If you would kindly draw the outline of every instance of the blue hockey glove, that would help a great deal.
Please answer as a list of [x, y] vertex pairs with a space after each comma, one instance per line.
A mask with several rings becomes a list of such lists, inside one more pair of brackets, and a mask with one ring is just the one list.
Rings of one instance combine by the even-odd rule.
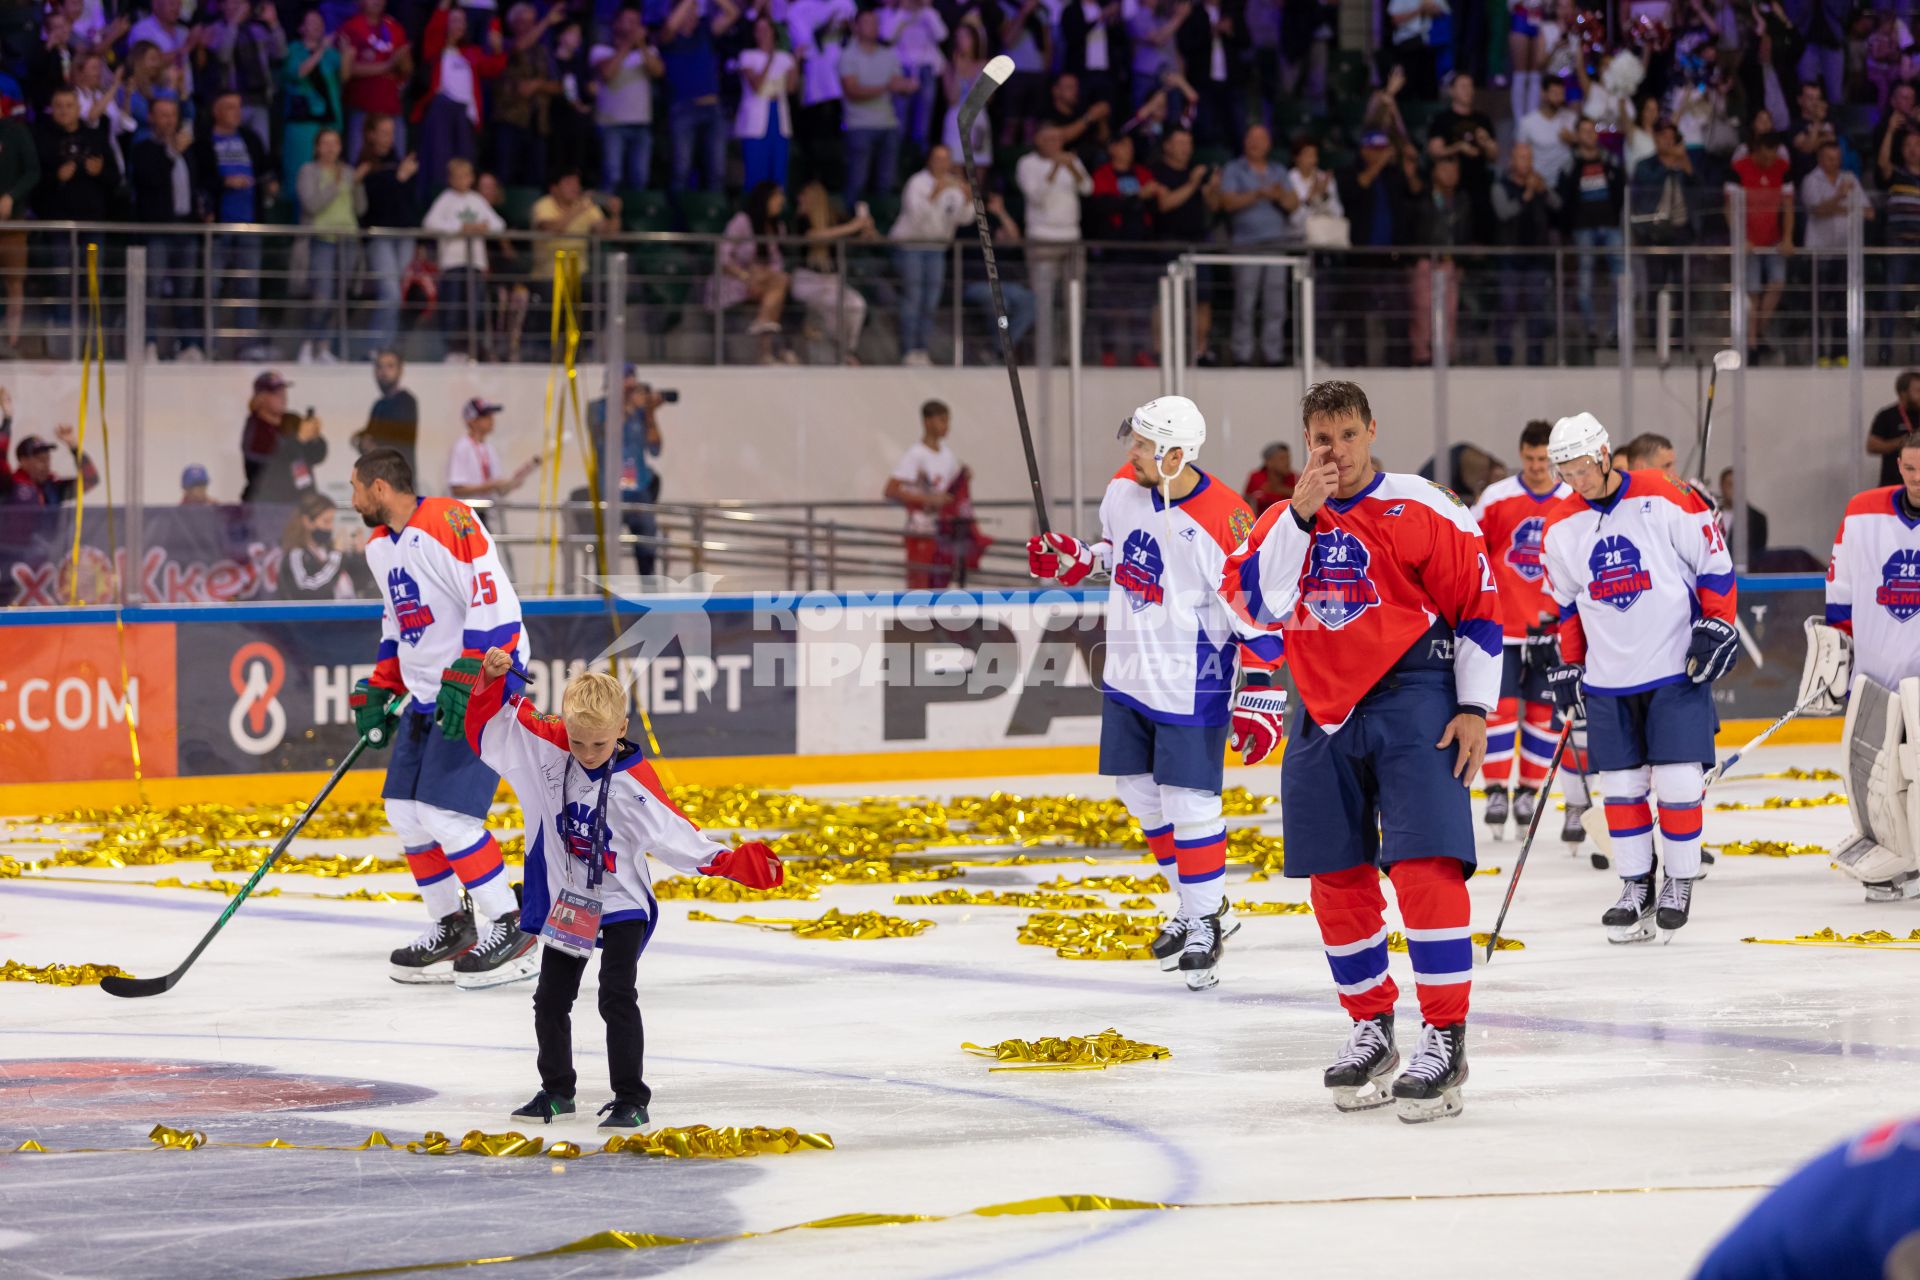
[[1686, 673], [1694, 683], [1703, 683], [1719, 679], [1731, 670], [1738, 657], [1738, 636], [1734, 627], [1721, 619], [1704, 617], [1694, 622], [1687, 656]]
[[1564, 713], [1578, 713], [1583, 710], [1583, 697], [1581, 685], [1584, 674], [1583, 664], [1559, 662], [1547, 672], [1548, 690], [1556, 707]]

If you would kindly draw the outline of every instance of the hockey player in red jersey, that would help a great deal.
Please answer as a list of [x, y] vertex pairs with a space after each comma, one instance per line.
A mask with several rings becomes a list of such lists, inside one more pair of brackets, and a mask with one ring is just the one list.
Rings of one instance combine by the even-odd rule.
[[[1553, 508], [1545, 533], [1547, 580], [1562, 617], [1559, 665], [1551, 676], [1557, 702], [1569, 713], [1585, 706], [1591, 756], [1623, 885], [1620, 899], [1601, 917], [1611, 942], [1648, 941], [1658, 927], [1668, 939], [1688, 921], [1693, 882], [1700, 875], [1704, 768], [1713, 764], [1717, 721], [1710, 683], [1730, 670], [1738, 655], [1732, 563], [1710, 506], [1660, 471], [1614, 469], [1607, 430], [1591, 415], [1584, 413], [1555, 422], [1548, 449], [1573, 494]], [[1655, 892], [1652, 800], [1657, 800], [1666, 876]]]
[[[1519, 778], [1512, 793], [1511, 820], [1523, 831], [1531, 822], [1560, 728], [1545, 677], [1557, 661], [1555, 645], [1558, 611], [1546, 590], [1542, 547], [1547, 514], [1572, 491], [1557, 479], [1547, 452], [1551, 423], [1539, 419], [1526, 424], [1519, 439], [1521, 473], [1495, 482], [1484, 490], [1472, 511], [1486, 541], [1501, 596], [1504, 637], [1504, 664], [1499, 705], [1489, 719], [1487, 755], [1482, 773], [1486, 794], [1484, 822], [1496, 839], [1503, 834], [1509, 817], [1508, 783], [1517, 753]], [[1560, 775], [1567, 800], [1562, 837], [1576, 844], [1582, 837], [1580, 818], [1589, 803], [1584, 781], [1585, 726], [1577, 723]]]
[[1835, 855], [1835, 864], [1864, 883], [1867, 901], [1891, 901], [1920, 895], [1920, 784], [1907, 764], [1920, 737], [1920, 624], [1913, 621], [1920, 612], [1920, 431], [1904, 437], [1896, 456], [1902, 484], [1871, 489], [1850, 500], [1836, 535], [1827, 576], [1825, 619], [1808, 619], [1809, 654], [1798, 701], [1820, 715], [1844, 710], [1848, 797], [1855, 830]]
[[[1323, 1080], [1341, 1111], [1396, 1104], [1400, 1119], [1413, 1123], [1459, 1114], [1467, 1074], [1466, 1032], [1472, 965], [1467, 877], [1476, 863], [1469, 789], [1485, 755], [1486, 717], [1498, 702], [1502, 660], [1500, 602], [1484, 539], [1463, 503], [1453, 493], [1418, 476], [1378, 472], [1370, 460], [1377, 429], [1364, 391], [1352, 382], [1329, 381], [1311, 387], [1302, 406], [1309, 460], [1290, 501], [1271, 507], [1226, 566], [1221, 591], [1248, 622], [1283, 632], [1303, 712], [1282, 766], [1282, 812], [1288, 878], [1310, 878], [1310, 896], [1340, 1002], [1354, 1022], [1351, 1038]], [[1424, 1025], [1418, 1048], [1389, 1091], [1387, 1080], [1400, 1065], [1393, 1028], [1397, 989], [1390, 975], [1381, 870], [1395, 884]]]
[[[1100, 565], [1111, 569], [1106, 618], [1100, 772], [1115, 779], [1119, 796], [1141, 828], [1156, 862], [1178, 882], [1179, 906], [1151, 946], [1163, 970], [1179, 969], [1192, 990], [1213, 987], [1224, 941], [1234, 930], [1224, 890], [1225, 828], [1222, 814], [1223, 758], [1229, 739], [1250, 765], [1267, 757], [1281, 738], [1286, 695], [1271, 687], [1272, 669], [1282, 655], [1279, 638], [1240, 622], [1216, 592], [1224, 560], [1253, 526], [1252, 514], [1234, 490], [1193, 465], [1207, 434], [1204, 419], [1192, 400], [1169, 395], [1140, 406], [1120, 427], [1128, 458], [1107, 488], [1100, 507], [1101, 541], [1088, 545], [1068, 534], [1048, 532], [1028, 542], [1033, 575], [1073, 587]], [[1245, 671], [1244, 684], [1235, 692], [1236, 668]]]
[[[402, 983], [452, 982], [463, 988], [486, 987], [532, 977], [538, 962], [535, 940], [517, 931], [519, 906], [504, 869], [501, 848], [485, 824], [500, 778], [465, 741], [458, 720], [479, 677], [482, 654], [496, 645], [527, 660], [520, 606], [490, 537], [471, 508], [456, 499], [419, 497], [406, 459], [395, 449], [374, 449], [357, 459], [352, 480], [354, 508], [373, 530], [366, 547], [367, 562], [383, 593], [382, 635], [372, 676], [357, 682], [351, 698], [358, 731], [377, 747], [394, 746], [382, 792], [389, 821], [399, 837], [434, 924], [390, 958], [390, 977]], [[473, 909], [461, 905], [463, 886]]]

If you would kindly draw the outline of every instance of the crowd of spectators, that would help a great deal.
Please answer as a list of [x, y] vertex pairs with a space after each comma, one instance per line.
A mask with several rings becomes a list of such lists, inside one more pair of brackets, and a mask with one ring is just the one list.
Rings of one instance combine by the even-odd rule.
[[[56, 0], [6, 9], [0, 31], [0, 219], [303, 224], [325, 234], [302, 240], [283, 275], [317, 310], [301, 355], [320, 362], [395, 345], [416, 290], [435, 295], [447, 353], [469, 357], [470, 300], [540, 335], [543, 297], [487, 289], [502, 256], [536, 280], [543, 266], [500, 237], [516, 229], [556, 233], [573, 249], [618, 229], [724, 231], [732, 241], [700, 296], [710, 308], [741, 308], [761, 360], [793, 360], [795, 322], [855, 359], [872, 307], [888, 308], [903, 359], [928, 359], [932, 315], [952, 283], [933, 252], [969, 221], [973, 180], [958, 163], [958, 104], [994, 53], [1017, 68], [970, 139], [992, 187], [994, 235], [1020, 250], [1009, 327], [1032, 327], [1032, 307], [1092, 257], [1094, 297], [1119, 323], [1101, 328], [1100, 358], [1149, 363], [1155, 338], [1141, 284], [1155, 244], [1218, 240], [1240, 249], [1429, 249], [1364, 259], [1348, 291], [1408, 317], [1398, 359], [1428, 360], [1435, 316], [1452, 339], [1464, 306], [1507, 360], [1544, 358], [1537, 296], [1552, 259], [1487, 251], [1573, 247], [1572, 306], [1590, 349], [1618, 340], [1598, 276], [1623, 280], [1622, 227], [1654, 246], [1725, 242], [1729, 191], [1744, 192], [1752, 344], [1777, 342], [1783, 296], [1826, 296], [1845, 282], [1829, 261], [1800, 272], [1789, 257], [1841, 249], [1856, 201], [1870, 210], [1875, 242], [1920, 248], [1920, 50], [1911, 18], [1851, 0], [1514, 0], [1505, 6], [1380, 0], [1374, 59], [1335, 48], [1339, 6], [1319, 0], [560, 0], [320, 0]], [[196, 311], [217, 300], [220, 353], [266, 359], [259, 333], [263, 239], [218, 233], [150, 243], [157, 356], [210, 356]], [[1231, 295], [1232, 330], [1217, 355], [1245, 365], [1290, 359], [1287, 272], [1247, 265], [1209, 291]], [[17, 228], [0, 232], [1, 352], [21, 343], [26, 242]], [[834, 240], [891, 241], [896, 272], [875, 292], [840, 276]], [[1886, 260], [1879, 338], [1903, 341], [1919, 255]], [[325, 309], [360, 302], [364, 343], [336, 351]], [[71, 242], [53, 236], [41, 251], [55, 274], [74, 271]], [[1810, 335], [1822, 358], [1837, 355], [1835, 324]], [[62, 290], [48, 300], [54, 329], [71, 321]]]

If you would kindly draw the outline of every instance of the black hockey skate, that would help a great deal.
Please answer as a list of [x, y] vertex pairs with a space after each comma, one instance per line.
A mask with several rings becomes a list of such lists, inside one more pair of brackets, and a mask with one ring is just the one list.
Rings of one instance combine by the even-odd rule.
[[1532, 822], [1538, 802], [1538, 791], [1531, 788], [1521, 787], [1516, 789], [1513, 796], [1512, 815], [1513, 821], [1517, 828], [1524, 829]]
[[574, 1114], [577, 1109], [575, 1099], [552, 1094], [542, 1087], [530, 1101], [511, 1113], [514, 1118], [536, 1119], [543, 1123], [550, 1123], [558, 1117]]
[[1191, 921], [1177, 914], [1167, 920], [1150, 944], [1150, 949], [1162, 972], [1178, 969]]
[[1619, 944], [1643, 942], [1653, 938], [1656, 906], [1653, 873], [1651, 869], [1644, 877], [1624, 877], [1621, 897], [1603, 914], [1601, 922], [1606, 929], [1609, 942]]
[[1465, 1022], [1445, 1028], [1424, 1025], [1419, 1046], [1407, 1069], [1392, 1085], [1392, 1094], [1398, 1106], [1398, 1117], [1403, 1123], [1416, 1124], [1458, 1115], [1464, 1109], [1460, 1091], [1468, 1078]]
[[647, 1109], [639, 1104], [614, 1100], [602, 1107], [598, 1114], [608, 1117], [597, 1126], [603, 1129], [637, 1129], [648, 1123], [650, 1119]]
[[1215, 911], [1189, 923], [1178, 966], [1190, 990], [1206, 990], [1218, 984], [1216, 972], [1226, 939], [1238, 930], [1240, 924], [1229, 917], [1229, 903], [1223, 898]]
[[1663, 880], [1656, 913], [1656, 922], [1663, 942], [1670, 942], [1674, 932], [1686, 925], [1689, 918], [1690, 901], [1694, 880], [1667, 876]]
[[1394, 1015], [1389, 1012], [1355, 1022], [1352, 1033], [1340, 1057], [1324, 1073], [1324, 1085], [1334, 1092], [1334, 1106], [1344, 1112], [1378, 1108], [1394, 1101], [1387, 1079], [1399, 1068], [1401, 1060], [1394, 1043]]
[[1485, 788], [1485, 806], [1483, 814], [1483, 821], [1494, 839], [1502, 839], [1509, 815], [1509, 796], [1505, 785], [1491, 784]]
[[441, 984], [454, 981], [454, 961], [473, 946], [476, 939], [474, 920], [470, 912], [463, 908], [442, 917], [405, 947], [393, 951], [390, 955], [390, 976], [394, 981], [409, 984]]
[[482, 989], [532, 978], [536, 974], [538, 966], [537, 940], [534, 936], [520, 932], [514, 919], [504, 917], [489, 922], [470, 950], [458, 957], [453, 966], [455, 984], [462, 990]]

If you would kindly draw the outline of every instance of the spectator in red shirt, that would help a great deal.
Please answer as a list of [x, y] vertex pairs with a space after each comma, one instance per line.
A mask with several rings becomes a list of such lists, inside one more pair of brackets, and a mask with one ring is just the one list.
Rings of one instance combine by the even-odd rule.
[[[1110, 139], [1107, 162], [1093, 171], [1087, 226], [1090, 239], [1136, 243], [1150, 240], [1162, 188], [1148, 167], [1138, 162], [1133, 135], [1122, 134]], [[1102, 325], [1102, 365], [1113, 366], [1120, 362], [1119, 347], [1131, 348], [1133, 365], [1152, 368], [1150, 321], [1154, 299], [1144, 286], [1154, 278], [1151, 270], [1130, 269], [1130, 264], [1158, 261], [1131, 248], [1098, 250], [1098, 261], [1109, 269], [1090, 274], [1099, 299], [1096, 304], [1112, 319]]]
[[[1746, 291], [1759, 296], [1749, 309], [1749, 350], [1756, 359], [1766, 350], [1763, 341], [1765, 330], [1781, 299], [1787, 275], [1787, 259], [1793, 252], [1795, 211], [1794, 187], [1790, 177], [1790, 163], [1783, 151], [1783, 136], [1773, 130], [1771, 116], [1763, 110], [1757, 116], [1748, 154], [1732, 163], [1733, 177], [1725, 186], [1729, 196], [1737, 189], [1745, 192], [1746, 207], [1745, 230], [1748, 249]], [[1728, 222], [1733, 223], [1732, 201], [1728, 200]]]
[[385, 13], [386, 0], [360, 0], [360, 12], [341, 25], [338, 36], [342, 57], [343, 100], [347, 111], [348, 162], [357, 164], [364, 135], [364, 120], [370, 115], [392, 116], [396, 136], [393, 151], [396, 156], [407, 152], [402, 93], [413, 68], [412, 55], [405, 32], [399, 23]]
[[[73, 478], [54, 478], [50, 463], [55, 444], [39, 437], [30, 435], [19, 440], [17, 452], [18, 468], [13, 475], [13, 503], [24, 505], [59, 506], [72, 499], [79, 483]], [[56, 430], [56, 438], [74, 455], [76, 469], [88, 487], [98, 484], [98, 473], [90, 457], [78, 452], [74, 426], [61, 424]]]
[[1273, 505], [1292, 497], [1297, 480], [1297, 474], [1292, 466], [1290, 448], [1286, 443], [1275, 443], [1267, 446], [1263, 453], [1263, 465], [1251, 473], [1243, 489], [1243, 496], [1257, 517]]

